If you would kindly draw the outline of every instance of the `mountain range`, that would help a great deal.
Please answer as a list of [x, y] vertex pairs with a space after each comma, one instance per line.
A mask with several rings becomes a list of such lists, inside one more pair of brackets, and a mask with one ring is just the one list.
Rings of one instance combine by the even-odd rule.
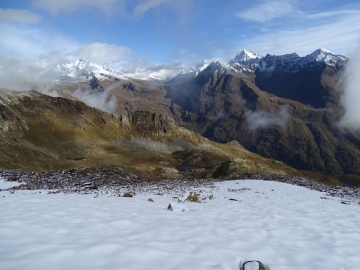
[[[148, 115], [149, 119], [158, 119], [161, 124], [166, 119], [182, 130], [188, 130], [222, 145], [232, 142], [238, 143], [248, 150], [271, 160], [277, 160], [299, 170], [316, 171], [340, 175], [349, 174], [360, 175], [360, 132], [339, 128], [337, 124], [345, 112], [340, 100], [343, 90], [340, 78], [349, 59], [341, 55], [336, 55], [324, 49], [318, 49], [309, 55], [302, 57], [295, 53], [278, 56], [269, 54], [264, 56], [246, 50], [242, 51], [227, 63], [202, 61], [193, 68], [181, 72], [173, 78], [162, 82], [151, 80], [139, 80], [106, 66], [94, 64], [82, 59], [69, 64], [63, 64], [56, 67], [61, 74], [50, 90], [60, 98], [64, 98], [70, 102], [77, 102], [81, 101], [121, 117], [134, 126], [137, 118], [133, 115]], [[214, 170], [223, 162], [222, 169], [233, 167], [229, 165], [236, 156], [225, 154]], [[143, 132], [133, 127], [137, 132], [129, 136], [139, 136], [160, 142], [152, 132]], [[19, 119], [25, 119], [24, 112], [18, 108], [16, 112], [3, 99], [3, 105], [11, 109]], [[61, 117], [62, 110], [53, 110], [57, 113], [52, 117], [71, 119], [78, 116], [68, 113]], [[176, 139], [178, 131], [173, 131], [171, 137], [167, 141]], [[39, 96], [31, 93], [34, 104]], [[156, 129], [154, 124], [147, 129]], [[97, 144], [92, 140], [91, 145]]]

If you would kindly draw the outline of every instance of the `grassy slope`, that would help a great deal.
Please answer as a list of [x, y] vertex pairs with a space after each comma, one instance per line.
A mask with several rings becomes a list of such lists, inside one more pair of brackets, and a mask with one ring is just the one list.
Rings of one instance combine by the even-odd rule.
[[[26, 93], [6, 94], [0, 95], [0, 127], [8, 126], [7, 130], [0, 128], [0, 168], [17, 168], [41, 171], [65, 169], [80, 167], [110, 165], [125, 165], [142, 171], [152, 176], [161, 178], [198, 177], [206, 177], [213, 176], [214, 171], [224, 162], [230, 162], [234, 159], [240, 157], [247, 161], [245, 165], [232, 162], [231, 174], [266, 172], [265, 173], [299, 174], [296, 170], [283, 164], [268, 160], [249, 152], [237, 143], [231, 143], [224, 145], [215, 143], [183, 128], [172, 126], [163, 134], [150, 134], [146, 137], [140, 136], [137, 127], [122, 116], [115, 116], [87, 106], [83, 103], [62, 98], [54, 98], [32, 91]], [[176, 169], [181, 165], [195, 165], [202, 168], [189, 172], [180, 172]], [[227, 177], [230, 173], [225, 170], [219, 176]]]

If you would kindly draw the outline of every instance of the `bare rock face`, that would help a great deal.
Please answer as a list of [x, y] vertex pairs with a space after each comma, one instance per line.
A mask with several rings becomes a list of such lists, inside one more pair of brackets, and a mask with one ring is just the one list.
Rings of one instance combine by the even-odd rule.
[[0, 132], [5, 132], [17, 130], [21, 130], [23, 129], [28, 130], [28, 127], [25, 121], [12, 110], [8, 107], [1, 104], [1, 99], [0, 102]]
[[136, 111], [131, 114], [131, 121], [136, 129], [142, 136], [146, 137], [152, 135], [160, 136], [161, 137], [167, 135], [175, 125], [173, 119], [168, 116], [154, 113], [151, 113], [147, 111]]

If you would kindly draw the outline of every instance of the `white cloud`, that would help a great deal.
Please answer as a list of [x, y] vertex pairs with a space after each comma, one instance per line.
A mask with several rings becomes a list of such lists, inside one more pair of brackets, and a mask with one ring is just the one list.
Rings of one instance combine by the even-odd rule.
[[16, 57], [6, 56], [0, 55], [0, 75], [1, 87], [4, 88], [16, 90], [36, 90], [42, 92], [48, 92], [48, 90], [53, 84], [53, 80], [55, 80], [59, 74], [55, 70], [50, 68], [50, 66], [42, 62], [33, 62], [25, 58], [20, 57]]
[[346, 127], [356, 129], [360, 129], [360, 72], [359, 74], [360, 66], [360, 44], [351, 56], [350, 54], [350, 60], [346, 67], [344, 77], [345, 91], [342, 97], [342, 103], [345, 109], [345, 113], [339, 124], [342, 127]]
[[131, 54], [131, 49], [127, 48], [128, 47], [119, 46], [112, 44], [96, 42], [85, 46], [68, 53], [68, 55], [78, 58], [83, 57], [90, 61], [101, 64], [108, 63], [112, 63], [122, 61], [128, 59]]
[[32, 12], [27, 10], [9, 9], [4, 9], [0, 8], [0, 21], [8, 22], [23, 23], [31, 24], [35, 24], [41, 21], [42, 17]]
[[153, 65], [149, 62], [136, 60], [132, 60], [127, 62], [121, 70], [122, 72], [131, 77], [141, 79], [145, 79], [150, 78], [160, 80], [166, 80], [171, 79], [183, 70], [190, 67], [186, 64], [178, 62], [174, 62], [170, 63]]
[[0, 36], [7, 37], [0, 39], [0, 53], [8, 55], [13, 55], [25, 57], [27, 58], [38, 59], [39, 56], [43, 54], [47, 54], [53, 51], [70, 51], [74, 50], [80, 47], [78, 43], [72, 40], [55, 33], [49, 32], [32, 27], [28, 26], [24, 26], [20, 27], [16, 25], [10, 25], [2, 24], [0, 27]]
[[291, 15], [295, 13], [298, 13], [290, 2], [286, 1], [265, 1], [258, 5], [237, 13], [237, 16], [243, 19], [251, 21], [256, 21], [262, 23], [278, 18]]
[[314, 20], [328, 18], [334, 19], [334, 17], [339, 16], [344, 16], [356, 14], [359, 11], [355, 10], [350, 10], [346, 9], [344, 10], [338, 10], [325, 12], [321, 12], [313, 14], [306, 15], [305, 18]]
[[94, 9], [98, 9], [107, 14], [115, 14], [118, 16], [122, 16], [129, 17], [133, 16], [140, 18], [149, 10], [157, 8], [166, 4], [166, 7], [180, 13], [183, 18], [186, 14], [189, 6], [194, 0], [184, 0], [180, 1], [166, 0], [101, 0], [32, 0], [32, 4], [37, 7], [45, 10], [53, 14], [56, 14], [62, 12], [74, 12], [78, 10]]
[[151, 9], [167, 2], [169, 2], [169, 0], [144, 0], [146, 1], [141, 1], [135, 8], [133, 12], [135, 13], [133, 14], [139, 17], [142, 17], [145, 13]]
[[106, 13], [112, 13], [115, 9], [115, 5], [117, 9], [123, 6], [125, 1], [113, 0], [56, 0], [32, 0], [32, 4], [39, 8], [46, 10], [54, 14], [64, 11], [67, 12], [73, 12], [79, 9], [99, 9]]
[[74, 92], [73, 96], [75, 97], [89, 106], [96, 108], [109, 113], [115, 113], [116, 108], [117, 104], [117, 100], [116, 97], [111, 94], [111, 90], [110, 88], [114, 88], [113, 87], [112, 85], [109, 89], [106, 89], [102, 92], [94, 92], [88, 89], [79, 89]]
[[255, 130], [259, 128], [263, 128], [265, 129], [275, 125], [281, 126], [285, 126], [288, 122], [290, 120], [290, 116], [288, 112], [286, 107], [282, 107], [278, 113], [277, 114], [273, 114], [263, 111], [257, 111], [253, 112], [249, 111], [245, 113], [246, 120], [250, 129], [254, 131]]
[[[319, 48], [325, 48], [335, 53], [340, 53], [345, 54], [353, 50], [360, 35], [360, 24], [354, 23], [360, 20], [360, 10], [355, 10], [352, 12], [337, 12], [338, 16], [334, 17], [329, 17], [322, 13], [318, 16], [314, 13], [310, 22], [305, 17], [299, 20], [295, 26], [290, 30], [283, 30], [265, 31], [261, 34], [254, 36], [250, 36], [235, 45], [238, 48], [250, 48], [256, 52], [264, 54], [268, 53], [275, 54], [279, 54], [296, 52], [302, 55], [308, 54]], [[316, 17], [322, 17], [318, 22]], [[327, 18], [325, 22], [323, 18]]]

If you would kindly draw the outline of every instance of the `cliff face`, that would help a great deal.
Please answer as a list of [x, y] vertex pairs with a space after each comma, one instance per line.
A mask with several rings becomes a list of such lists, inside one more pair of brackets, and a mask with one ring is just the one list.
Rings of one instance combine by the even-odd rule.
[[172, 130], [175, 126], [174, 119], [166, 115], [157, 114], [155, 113], [151, 113], [147, 111], [136, 111], [131, 114], [130, 118], [132, 123], [141, 136], [148, 137], [153, 135], [163, 137], [166, 135], [172, 135]]

